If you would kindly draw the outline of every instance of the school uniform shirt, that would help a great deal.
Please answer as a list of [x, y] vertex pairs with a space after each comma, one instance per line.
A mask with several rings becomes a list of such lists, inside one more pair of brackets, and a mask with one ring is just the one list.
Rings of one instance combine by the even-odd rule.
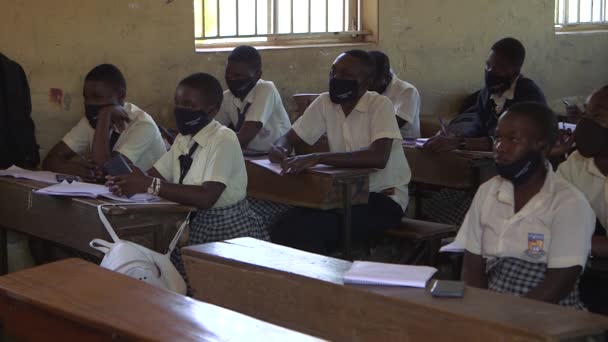
[[577, 150], [569, 156], [569, 158], [558, 167], [558, 174], [573, 185], [584, 194], [589, 202], [602, 226], [608, 228], [608, 184], [606, 176], [597, 167], [593, 158], [589, 158], [583, 157]]
[[214, 120], [193, 136], [189, 135], [185, 136], [180, 134], [176, 138], [170, 150], [153, 166], [167, 181], [178, 184], [180, 176], [180, 170], [179, 156], [188, 155], [191, 147], [195, 142], [199, 145], [192, 156], [192, 164], [182, 183], [186, 185], [201, 185], [206, 182], [219, 182], [226, 186], [220, 197], [212, 208], [221, 208], [236, 204], [246, 197], [247, 177], [243, 155], [236, 134], [228, 128]]
[[[142, 170], [146, 171], [151, 168], [158, 159], [167, 151], [163, 140], [159, 130], [153, 118], [148, 114], [133, 104], [129, 103], [125, 103], [123, 107], [131, 120], [128, 124], [125, 130], [121, 133], [112, 150], [121, 154], [128, 158], [133, 164]], [[80, 155], [83, 155], [91, 152], [95, 133], [95, 129], [90, 125], [86, 117], [84, 117], [61, 139], [71, 150]]]
[[395, 189], [394, 194], [389, 196], [405, 210], [407, 208], [409, 196], [407, 187], [411, 177], [411, 172], [403, 151], [401, 134], [398, 128], [394, 113], [393, 105], [388, 98], [375, 92], [366, 92], [349, 115], [345, 116], [340, 105], [332, 102], [328, 93], [321, 94], [306, 110], [293, 126], [295, 133], [309, 145], [313, 145], [323, 134], [327, 134], [331, 152], [353, 152], [370, 146], [374, 141], [384, 138], [393, 139], [390, 155], [385, 168], [370, 174], [370, 192], [378, 192]]
[[260, 79], [257, 83], [247, 95], [243, 101], [236, 97], [228, 90], [224, 91], [224, 96], [222, 104], [216, 118], [219, 122], [227, 126], [231, 124], [236, 127], [239, 120], [239, 113], [243, 111], [248, 104], [251, 104], [245, 114], [245, 121], [259, 122], [263, 125], [258, 133], [249, 144], [247, 148], [258, 151], [268, 151], [272, 145], [277, 139], [285, 134], [291, 128], [291, 123], [287, 113], [284, 107], [279, 93], [273, 82], [265, 81]]
[[389, 98], [393, 104], [395, 115], [406, 121], [406, 123], [400, 130], [403, 138], [420, 138], [420, 121], [419, 117], [420, 109], [420, 96], [418, 90], [411, 84], [398, 78], [394, 73], [392, 80], [382, 95], [383, 95]]
[[518, 212], [514, 214], [514, 188], [511, 182], [499, 176], [494, 177], [480, 187], [467, 214], [455, 241], [465, 241], [466, 250], [489, 259], [500, 258], [514, 258], [535, 264], [544, 263], [549, 268], [565, 268], [579, 265], [584, 267], [591, 250], [591, 239], [595, 225], [595, 216], [583, 194], [562, 178], [553, 172], [548, 164], [547, 178], [540, 191]]

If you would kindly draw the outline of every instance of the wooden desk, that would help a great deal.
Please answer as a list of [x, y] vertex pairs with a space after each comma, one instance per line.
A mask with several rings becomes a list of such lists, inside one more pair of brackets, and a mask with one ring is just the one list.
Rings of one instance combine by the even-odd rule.
[[0, 277], [0, 318], [6, 334], [19, 340], [96, 341], [117, 340], [178, 341], [316, 341], [316, 339], [227, 310], [161, 289], [123, 275], [108, 271], [93, 264], [77, 259], [69, 259]]
[[264, 200], [268, 200], [289, 205], [319, 209], [323, 210], [338, 209], [343, 209], [343, 233], [344, 253], [346, 258], [350, 258], [351, 244], [351, 213], [352, 205], [367, 203], [369, 195], [369, 174], [375, 171], [371, 169], [348, 169], [328, 168], [320, 170], [311, 170], [299, 175], [288, 175], [280, 176], [271, 171], [251, 162], [252, 158], [246, 158], [246, 166], [248, 177], [248, 185], [247, 192], [249, 196]]
[[93, 238], [111, 239], [98, 217], [97, 206], [108, 203], [114, 206], [104, 208], [105, 213], [119, 237], [132, 241], [163, 253], [177, 230], [176, 223], [184, 218], [194, 208], [172, 204], [152, 204], [129, 206], [113, 200], [81, 198], [59, 197], [35, 194], [33, 191], [49, 184], [29, 180], [0, 177], [0, 272], [6, 274], [6, 253], [5, 228], [64, 245], [94, 256], [102, 256], [99, 252], [89, 247], [89, 243]]
[[342, 273], [351, 266], [349, 262], [312, 254], [248, 238], [227, 241], [187, 247], [182, 249], [185, 264], [196, 298], [296, 330], [333, 340], [383, 341], [554, 341], [602, 334], [608, 327], [608, 318], [559, 306], [467, 287], [463, 299], [434, 299], [426, 290], [399, 287], [346, 286], [342, 282]]

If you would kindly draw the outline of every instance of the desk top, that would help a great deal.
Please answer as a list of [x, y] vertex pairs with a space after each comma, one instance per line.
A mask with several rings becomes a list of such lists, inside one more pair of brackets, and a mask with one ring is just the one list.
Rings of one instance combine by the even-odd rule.
[[[139, 213], [157, 212], [168, 213], [187, 213], [197, 209], [194, 207], [164, 202], [160, 203], [147, 203], [143, 204], [139, 203], [135, 205], [103, 198], [69, 197], [62, 198], [68, 198], [76, 203], [96, 207], [100, 205], [108, 205], [103, 208], [105, 214], [110, 215], [123, 215]], [[35, 190], [49, 186], [48, 183], [32, 180], [7, 177], [0, 177], [0, 189], [6, 186], [13, 186], [22, 188], [26, 191], [31, 192]], [[46, 195], [32, 194], [36, 196], [48, 196]]]
[[[427, 290], [421, 289], [398, 287], [345, 285], [350, 288], [357, 288], [407, 303], [460, 316], [464, 318], [482, 321], [486, 324], [497, 325], [539, 336], [550, 336], [558, 339], [597, 333], [608, 328], [608, 318], [555, 305], [475, 288], [467, 287], [464, 298], [458, 299], [443, 299], [433, 298]], [[342, 275], [350, 266], [350, 262], [304, 252], [249, 238], [241, 238], [227, 241], [183, 248], [183, 254], [194, 257], [230, 265], [272, 272], [276, 274], [287, 274], [296, 278], [301, 277], [313, 278], [337, 284], [343, 284]]]
[[[316, 339], [225, 309], [157, 288], [140, 281], [107, 270], [90, 263], [76, 259], [70, 259], [14, 273], [0, 277], [0, 297], [8, 298], [17, 302], [85, 326], [100, 332], [128, 339], [158, 341], [232, 341], [236, 340], [265, 341], [311, 341]], [[0, 307], [0, 317], [11, 315], [12, 306], [4, 305]]]
[[[376, 171], [376, 169], [370, 168], [339, 168], [327, 165], [318, 165], [304, 171], [302, 175], [309, 175], [339, 179], [356, 177], [368, 175]], [[275, 173], [281, 169], [280, 165], [271, 163], [268, 166], [254, 161], [263, 161], [265, 164], [268, 160], [266, 156], [262, 157], [245, 157], [247, 167], [251, 167], [263, 169]], [[299, 177], [296, 175], [284, 175], [283, 177]]]

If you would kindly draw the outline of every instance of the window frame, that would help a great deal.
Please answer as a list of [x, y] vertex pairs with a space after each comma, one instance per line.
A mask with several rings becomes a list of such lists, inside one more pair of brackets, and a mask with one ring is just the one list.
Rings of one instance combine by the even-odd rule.
[[[281, 33], [277, 33], [254, 35], [241, 35], [229, 36], [226, 41], [221, 37], [208, 37], [206, 42], [204, 37], [198, 36], [196, 31], [194, 35], [195, 47], [196, 52], [219, 51], [228, 51], [239, 45], [243, 44], [252, 45], [259, 49], [280, 49], [295, 48], [337, 46], [352, 45], [365, 45], [377, 43], [378, 39], [378, 12], [379, 0], [359, 0], [359, 6], [357, 16], [357, 30], [330, 32]], [[273, 22], [273, 27], [277, 27], [277, 22], [274, 17], [274, 12], [270, 18]], [[204, 31], [204, 11], [199, 26], [202, 26]], [[201, 6], [204, 7], [204, 0], [193, 0], [201, 2]], [[255, 40], [256, 37], [261, 37], [260, 41]], [[195, 15], [195, 27], [197, 26], [196, 17]], [[311, 24], [309, 18], [309, 30]]]
[[[560, 8], [560, 0], [555, 0], [554, 11], [554, 25], [556, 33], [584, 33], [591, 32], [608, 31], [608, 11], [606, 7], [608, 4], [608, 0], [600, 0], [600, 21], [593, 21], [593, 16], [594, 0], [591, 1], [591, 21], [588, 22], [584, 21], [580, 21], [581, 5], [581, 0], [564, 0], [564, 8]], [[569, 1], [577, 1], [578, 5], [577, 15], [578, 17], [576, 22], [569, 23], [568, 11]]]

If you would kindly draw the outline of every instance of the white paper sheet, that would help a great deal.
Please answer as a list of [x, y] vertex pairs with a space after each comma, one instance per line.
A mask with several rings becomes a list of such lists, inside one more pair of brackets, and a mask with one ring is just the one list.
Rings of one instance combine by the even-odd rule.
[[34, 171], [23, 169], [14, 165], [4, 170], [0, 170], [0, 176], [6, 176], [16, 178], [27, 179], [49, 183], [54, 184], [58, 183], [56, 177], [57, 173], [52, 172], [48, 171]]
[[354, 261], [350, 269], [344, 275], [344, 283], [367, 285], [378, 285], [401, 286], [424, 288], [431, 277], [437, 272], [436, 268], [425, 266], [417, 266], [394, 264], [378, 263], [374, 262]]

